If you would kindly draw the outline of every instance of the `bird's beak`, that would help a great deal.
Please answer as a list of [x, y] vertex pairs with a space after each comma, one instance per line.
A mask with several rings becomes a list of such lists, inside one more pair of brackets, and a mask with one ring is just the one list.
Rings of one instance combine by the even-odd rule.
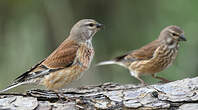
[[187, 40], [184, 35], [183, 33], [181, 36], [180, 34], [179, 40], [182, 41], [187, 41]]
[[96, 25], [97, 29], [101, 29], [105, 26], [103, 24], [97, 23]]

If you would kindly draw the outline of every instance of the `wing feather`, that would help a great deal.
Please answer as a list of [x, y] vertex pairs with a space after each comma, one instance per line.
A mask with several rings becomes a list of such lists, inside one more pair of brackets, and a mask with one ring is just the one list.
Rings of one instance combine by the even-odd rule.
[[49, 68], [53, 69], [53, 68], [57, 69], [58, 68], [64, 68], [70, 66], [73, 62], [76, 56], [77, 51], [79, 46], [75, 41], [67, 40], [66, 40], [50, 55], [42, 64]]
[[50, 53], [50, 56], [43, 60], [38, 63], [29, 70], [24, 73], [15, 79], [14, 82], [18, 83], [21, 82], [27, 81], [31, 79], [45, 75], [50, 73], [64, 68], [67, 67], [71, 66], [74, 61], [75, 57], [76, 57], [76, 53], [78, 49], [78, 44], [73, 41], [69, 40], [65, 40], [51, 55]]
[[123, 55], [115, 58], [116, 61], [121, 61], [125, 60], [132, 61], [143, 60], [147, 60], [152, 58], [155, 51], [158, 47], [160, 44], [159, 40], [156, 40], [146, 45], [139, 49], [135, 50], [133, 50], [133, 51]]

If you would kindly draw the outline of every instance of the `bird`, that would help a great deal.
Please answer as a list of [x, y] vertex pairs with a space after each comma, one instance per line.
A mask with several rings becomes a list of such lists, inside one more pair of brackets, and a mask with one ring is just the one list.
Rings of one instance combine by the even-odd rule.
[[176, 57], [178, 53], [179, 46], [179, 42], [182, 41], [186, 41], [186, 37], [184, 35], [184, 31], [178, 26], [174, 25], [170, 25], [170, 26], [165, 27], [160, 33], [157, 39], [138, 49], [134, 50], [108, 61], [103, 61], [97, 64], [97, 66], [113, 64], [115, 64], [119, 65], [128, 69], [131, 75], [140, 81], [142, 85], [148, 85], [139, 77], [143, 74], [147, 74], [150, 75], [154, 78], [159, 79], [163, 82], [168, 82], [170, 81], [162, 77], [156, 76], [156, 73], [160, 72], [167, 68], [172, 64]]
[[30, 69], [19, 76], [15, 79], [11, 85], [4, 89], [0, 91], [1, 93], [9, 90], [18, 86], [26, 84], [33, 84], [45, 86], [47, 90], [57, 91], [73, 81], [79, 79], [86, 70], [88, 70], [94, 55], [94, 49], [92, 45], [92, 38], [103, 26], [104, 25], [92, 19], [82, 19], [77, 22], [72, 28], [70, 32], [68, 37], [60, 44], [58, 48], [53, 51], [49, 56], [41, 61]]

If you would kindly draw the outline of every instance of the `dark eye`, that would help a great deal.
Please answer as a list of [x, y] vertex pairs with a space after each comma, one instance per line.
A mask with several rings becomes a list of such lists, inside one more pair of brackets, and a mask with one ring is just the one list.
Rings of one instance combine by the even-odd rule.
[[171, 34], [174, 36], [179, 36], [177, 34], [173, 33]]
[[94, 25], [95, 24], [92, 23], [88, 24], [90, 27], [93, 27]]

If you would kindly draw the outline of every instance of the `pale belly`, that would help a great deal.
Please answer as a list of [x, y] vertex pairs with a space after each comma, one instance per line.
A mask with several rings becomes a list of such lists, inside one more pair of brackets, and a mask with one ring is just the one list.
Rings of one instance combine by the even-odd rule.
[[51, 73], [48, 75], [44, 77], [43, 84], [41, 85], [43, 85], [47, 88], [51, 90], [55, 90], [61, 88], [66, 85], [77, 79], [79, 79], [80, 76], [82, 76], [83, 72], [87, 70], [87, 68], [83, 68], [78, 65], [74, 65], [76, 66], [72, 66], [72, 67], [57, 71], [58, 72]]
[[175, 50], [174, 52], [171, 53], [173, 54], [169, 54], [166, 56], [162, 55], [158, 55], [155, 57], [149, 60], [136, 61], [131, 64], [130, 67], [133, 72], [141, 74], [152, 74], [157, 73], [162, 71], [168, 67], [172, 64], [176, 57], [177, 53]]
[[65, 68], [55, 72], [50, 73], [49, 75], [45, 76], [43, 82], [42, 80], [42, 85], [43, 85], [47, 88], [51, 90], [56, 90], [61, 88], [75, 80], [79, 79], [82, 75], [89, 67], [91, 63], [94, 53], [93, 49], [83, 47], [79, 49], [83, 49], [78, 53], [77, 52], [78, 56], [75, 58], [77, 59], [75, 64], [74, 64], [70, 67]]

